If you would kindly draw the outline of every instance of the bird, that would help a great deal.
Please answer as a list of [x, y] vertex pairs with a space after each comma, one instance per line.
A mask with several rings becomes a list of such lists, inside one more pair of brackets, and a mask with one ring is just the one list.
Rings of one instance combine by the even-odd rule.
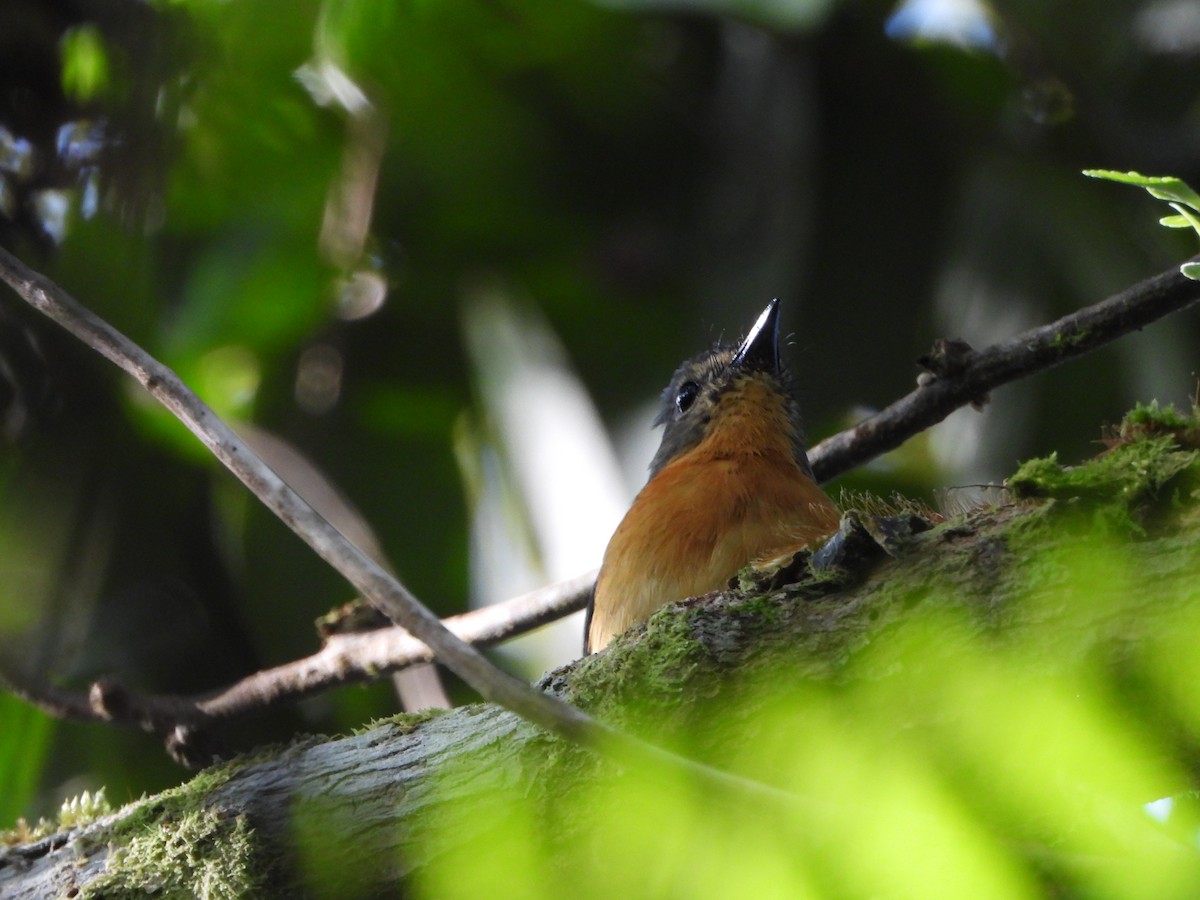
[[681, 364], [664, 390], [655, 426], [664, 426], [662, 441], [650, 465], [648, 479], [608, 543], [585, 616], [584, 654], [593, 653], [664, 605], [724, 588], [736, 573], [750, 564], [764, 567], [836, 533], [840, 520], [839, 508], [816, 483], [809, 461], [791, 373], [781, 362], [779, 348], [779, 301], [771, 300], [739, 345], [718, 344]]

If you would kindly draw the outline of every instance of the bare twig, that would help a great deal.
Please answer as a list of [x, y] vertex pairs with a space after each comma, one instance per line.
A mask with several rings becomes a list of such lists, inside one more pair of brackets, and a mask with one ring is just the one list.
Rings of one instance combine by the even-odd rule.
[[[227, 688], [196, 701], [194, 707], [204, 720], [233, 718], [282, 701], [290, 701], [344, 684], [376, 680], [380, 674], [435, 660], [429, 648], [402, 629], [391, 628], [331, 635], [319, 652], [309, 657], [252, 675]], [[507, 601], [444, 620], [448, 630], [476, 647], [490, 647], [563, 616], [584, 603], [595, 577], [595, 571]]]
[[[8, 683], [15, 694], [55, 717], [127, 725], [166, 735], [181, 726], [197, 727], [250, 714], [281, 703], [291, 702], [346, 684], [378, 680], [380, 676], [435, 659], [429, 648], [400, 627], [331, 635], [317, 654], [255, 673], [217, 691], [193, 696], [161, 696], [141, 694], [110, 681], [96, 682], [86, 694], [54, 687], [10, 672], [0, 672], [0, 680]], [[596, 575], [593, 571], [498, 604], [444, 620], [450, 631], [477, 647], [490, 647], [583, 607]]]
[[950, 365], [903, 398], [858, 425], [822, 441], [810, 450], [809, 459], [818, 481], [825, 482], [901, 445], [904, 441], [939, 422], [961, 406], [971, 404], [995, 388], [1085, 354], [1200, 300], [1200, 282], [1188, 279], [1175, 266], [1101, 302], [977, 352], [959, 353]]

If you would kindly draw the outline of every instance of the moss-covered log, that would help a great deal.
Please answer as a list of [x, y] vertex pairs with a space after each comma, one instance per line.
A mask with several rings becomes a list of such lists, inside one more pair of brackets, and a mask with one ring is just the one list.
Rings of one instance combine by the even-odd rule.
[[[429, 895], [661, 895], [664, 882], [696, 895], [757, 883], [760, 876], [785, 896], [803, 884], [821, 893], [908, 893], [922, 885], [1023, 896], [1052, 887], [1118, 896], [1185, 895], [1200, 883], [1193, 815], [1184, 811], [1200, 751], [1200, 703], [1191, 696], [1200, 670], [1200, 466], [1192, 421], [1141, 410], [1097, 460], [1069, 470], [1052, 459], [1028, 463], [1009, 482], [1014, 500], [931, 523], [910, 513], [849, 515], [838, 554], [766, 576], [745, 574], [738, 588], [666, 608], [602, 653], [550, 674], [543, 685], [614, 723], [699, 758], [796, 793], [796, 815], [714, 807], [673, 773], [642, 774], [566, 746], [502, 710], [479, 705], [432, 717], [379, 722], [352, 736], [306, 739], [213, 768], [181, 787], [39, 840], [0, 851], [0, 894], [6, 896], [348, 896], [392, 892], [401, 881], [424, 886]], [[1162, 797], [1174, 802], [1177, 815], [1164, 825], [1142, 807]]]

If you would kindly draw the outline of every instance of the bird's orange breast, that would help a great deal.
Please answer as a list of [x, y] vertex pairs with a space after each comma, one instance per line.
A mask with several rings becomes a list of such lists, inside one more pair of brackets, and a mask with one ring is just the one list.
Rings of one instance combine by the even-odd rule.
[[664, 466], [641, 491], [608, 544], [595, 592], [589, 634], [589, 649], [600, 650], [614, 637], [666, 604], [722, 588], [737, 571], [747, 565], [785, 555], [833, 533], [838, 527], [839, 513], [835, 505], [796, 463], [786, 414], [778, 397], [766, 386], [753, 380], [731, 391], [717, 407], [700, 443]]

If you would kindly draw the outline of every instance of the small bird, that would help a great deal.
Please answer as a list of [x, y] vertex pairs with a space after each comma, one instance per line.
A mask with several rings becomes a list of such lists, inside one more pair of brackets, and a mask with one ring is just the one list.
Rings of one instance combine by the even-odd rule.
[[608, 543], [585, 621], [584, 653], [600, 651], [616, 635], [641, 622], [663, 605], [723, 588], [734, 574], [748, 565], [769, 563], [837, 532], [840, 511], [815, 482], [807, 457], [797, 402], [779, 356], [779, 301], [771, 300], [739, 346], [719, 345], [680, 365], [662, 396], [662, 406], [655, 423], [665, 427], [661, 444], [650, 466], [650, 477]]

